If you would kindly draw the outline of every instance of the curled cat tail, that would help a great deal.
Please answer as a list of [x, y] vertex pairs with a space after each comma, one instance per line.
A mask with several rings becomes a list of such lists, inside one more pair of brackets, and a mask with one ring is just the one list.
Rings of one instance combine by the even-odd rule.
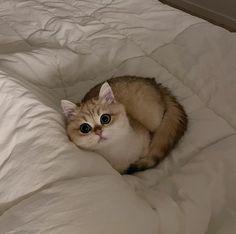
[[158, 91], [162, 94], [162, 96], [164, 103], [165, 109], [161, 123], [158, 127], [153, 133], [148, 155], [140, 159], [130, 166], [127, 172], [129, 175], [137, 171], [141, 171], [155, 166], [167, 156], [170, 151], [174, 148], [187, 129], [188, 121], [187, 115], [183, 107], [171, 93], [168, 89], [164, 87], [159, 84], [157, 87]]
[[154, 133], [150, 147], [149, 155], [158, 163], [160, 161], [173, 149], [180, 139], [184, 134], [187, 128], [188, 122], [187, 116], [185, 111], [183, 107], [169, 91], [167, 88], [162, 87], [162, 91], [164, 95], [164, 99], [166, 108], [161, 123], [157, 129]]

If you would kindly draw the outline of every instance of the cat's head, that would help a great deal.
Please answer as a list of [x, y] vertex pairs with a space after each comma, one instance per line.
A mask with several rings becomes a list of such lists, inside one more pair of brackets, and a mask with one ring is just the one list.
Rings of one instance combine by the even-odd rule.
[[112, 90], [108, 83], [106, 81], [100, 88], [99, 96], [78, 105], [66, 100], [61, 100], [61, 105], [64, 113], [67, 119], [67, 132], [71, 140], [78, 146], [84, 149], [91, 150], [98, 150], [103, 148], [116, 142], [117, 139], [120, 138], [129, 127], [129, 122], [125, 110], [124, 106], [116, 100]]

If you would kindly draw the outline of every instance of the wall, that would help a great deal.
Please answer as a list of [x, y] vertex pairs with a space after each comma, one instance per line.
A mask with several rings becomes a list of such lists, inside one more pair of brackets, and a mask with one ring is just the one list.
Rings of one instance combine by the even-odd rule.
[[236, 31], [236, 0], [159, 0], [161, 1], [168, 4], [186, 11], [192, 14], [206, 19], [214, 23], [224, 27], [232, 31]]

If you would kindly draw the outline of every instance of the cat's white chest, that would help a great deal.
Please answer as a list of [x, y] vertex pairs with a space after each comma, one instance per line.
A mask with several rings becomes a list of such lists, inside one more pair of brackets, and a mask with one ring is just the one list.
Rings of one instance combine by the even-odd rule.
[[122, 135], [118, 140], [117, 138], [115, 142], [109, 142], [109, 144], [105, 145], [99, 149], [99, 153], [103, 155], [110, 163], [114, 168], [120, 172], [122, 172], [127, 169], [130, 165], [130, 164], [135, 162], [138, 158], [142, 157], [145, 152], [145, 143], [140, 135], [135, 134], [132, 132]]

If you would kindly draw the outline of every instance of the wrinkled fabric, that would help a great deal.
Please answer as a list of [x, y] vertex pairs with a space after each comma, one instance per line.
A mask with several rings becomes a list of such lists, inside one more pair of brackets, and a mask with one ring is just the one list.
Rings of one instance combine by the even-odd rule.
[[[0, 5], [0, 206], [0, 234], [66, 233], [75, 234], [214, 234], [234, 234], [236, 229], [236, 101], [236, 35], [228, 31], [163, 4], [156, 0], [52, 0], [1, 0]], [[60, 99], [79, 101], [88, 90], [97, 83], [109, 78], [123, 75], [131, 75], [151, 77], [169, 87], [186, 109], [189, 117], [189, 129], [176, 148], [164, 162], [155, 168], [132, 175], [119, 175], [100, 155], [83, 151], [74, 146], [66, 135], [64, 118], [60, 108]]]

